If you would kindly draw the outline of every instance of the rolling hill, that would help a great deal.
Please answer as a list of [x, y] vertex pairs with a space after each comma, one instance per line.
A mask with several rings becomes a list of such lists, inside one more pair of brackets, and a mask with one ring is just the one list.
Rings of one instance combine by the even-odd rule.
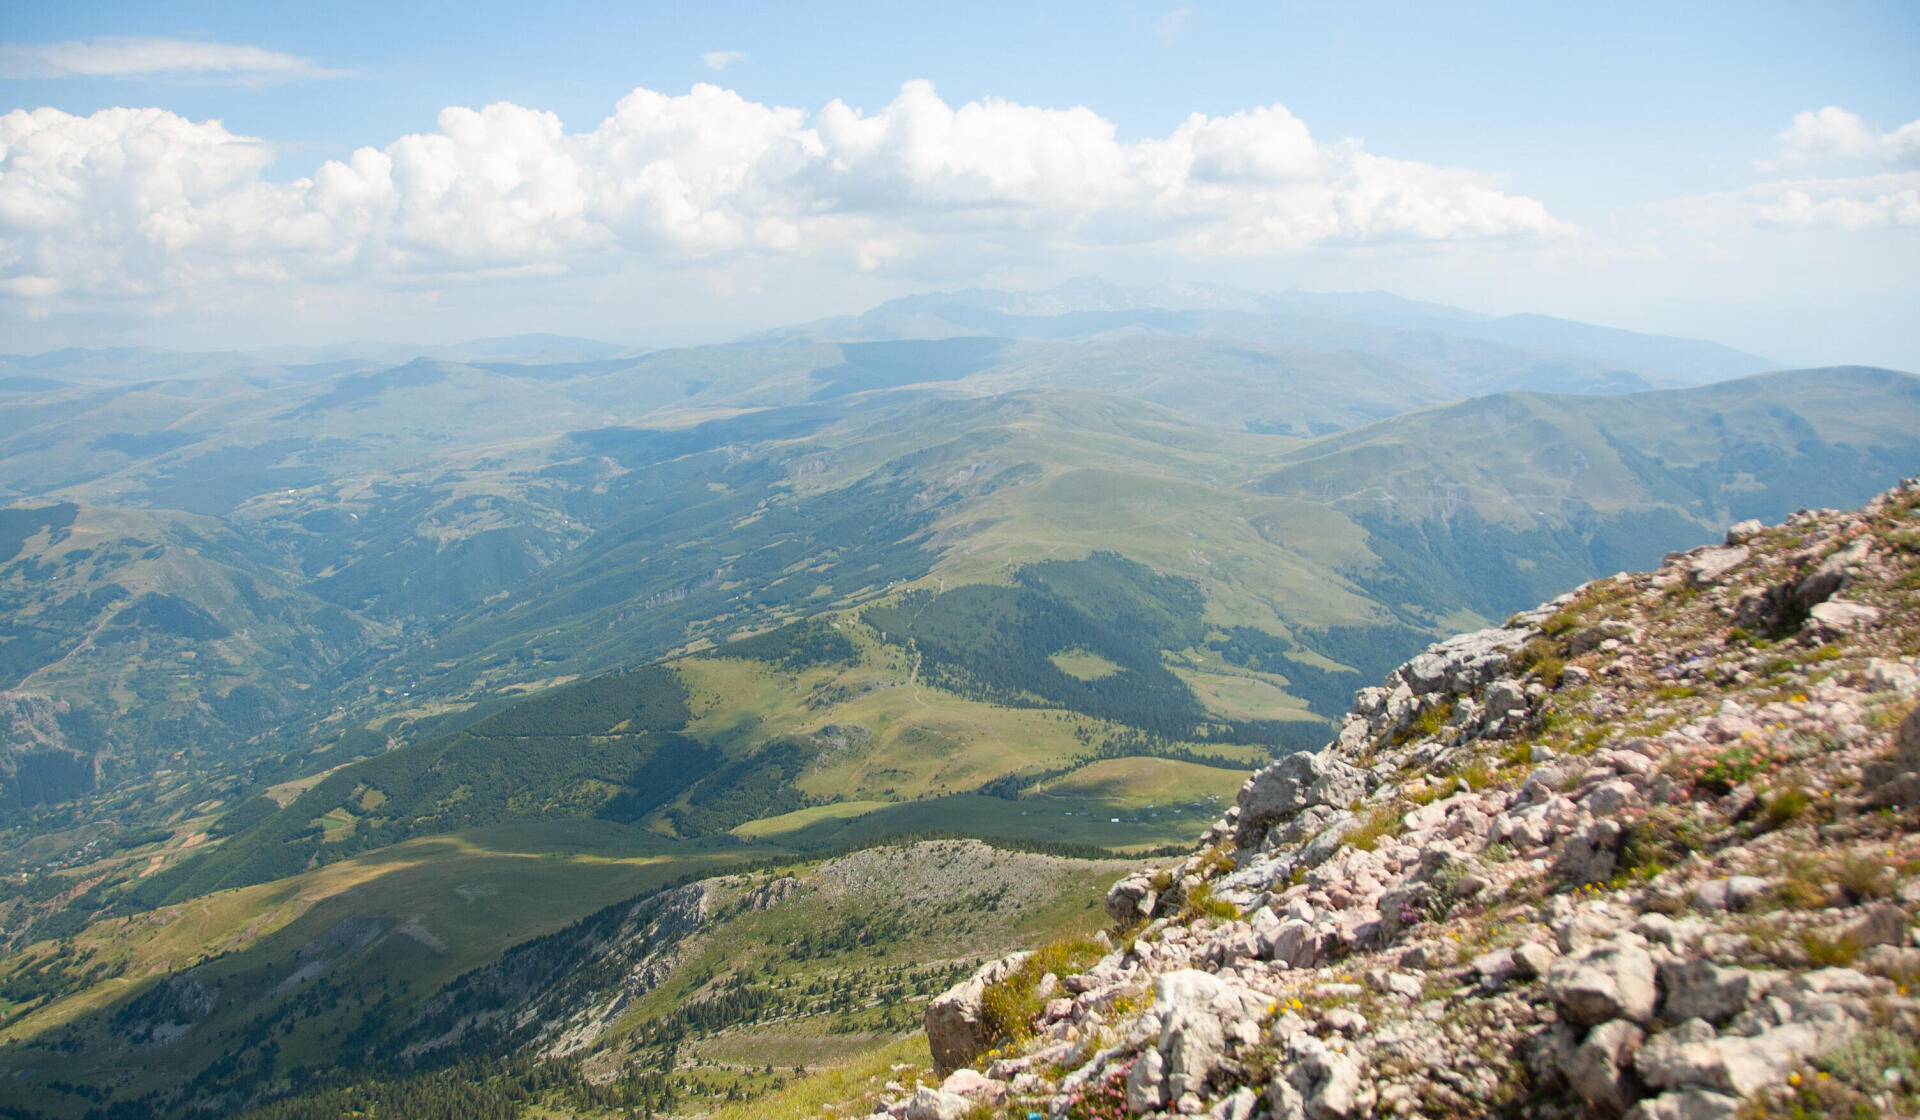
[[[252, 1021], [216, 1014], [185, 1093], [234, 1105], [281, 1061], [315, 1075], [420, 1018], [459, 975], [635, 891], [757, 860], [808, 864], [833, 852], [941, 832], [1094, 855], [1190, 843], [1253, 767], [1324, 740], [1352, 694], [1432, 639], [1711, 537], [1729, 521], [1857, 501], [1920, 464], [1920, 379], [1860, 367], [1781, 372], [1682, 388], [1618, 391], [1701, 376], [1559, 357], [1433, 326], [1445, 311], [1360, 299], [1308, 331], [1266, 305], [1178, 309], [1120, 306], [1137, 297], [1076, 289], [981, 313], [1061, 322], [995, 337], [776, 339], [646, 356], [511, 339], [445, 358], [222, 370], [204, 354], [161, 378], [110, 375], [114, 360], [154, 373], [164, 354], [50, 356], [10, 385], [23, 422], [0, 441], [0, 590], [7, 607], [0, 819], [6, 846], [0, 1021], [16, 1038], [65, 1038], [93, 1062], [118, 1026], [190, 1024], [206, 991], [265, 1001], [288, 1049], [275, 1058]], [[551, 866], [568, 899], [522, 912], [468, 894]], [[325, 990], [273, 971], [287, 953], [337, 977]], [[71, 1082], [125, 1101], [164, 1089], [150, 1080]], [[192, 961], [194, 988], [163, 977], [175, 961]]]

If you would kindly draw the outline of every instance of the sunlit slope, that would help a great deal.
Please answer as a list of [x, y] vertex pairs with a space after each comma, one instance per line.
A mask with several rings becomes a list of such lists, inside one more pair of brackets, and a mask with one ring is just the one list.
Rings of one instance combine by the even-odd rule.
[[[672, 840], [751, 836], [811, 850], [883, 834], [935, 829], [1137, 848], [1184, 840], [1201, 825], [1198, 814], [1093, 825], [1096, 816], [1158, 798], [1195, 808], [1238, 779], [1200, 771], [1237, 775], [1280, 749], [1310, 745], [1325, 736], [1325, 721], [1302, 707], [1249, 719], [1212, 710], [1186, 682], [1213, 674], [1279, 691], [1288, 681], [1268, 671], [1229, 666], [1212, 646], [1194, 585], [1105, 553], [1021, 568], [1013, 586], [901, 593], [863, 610], [815, 618], [674, 661], [584, 680], [523, 698], [450, 734], [428, 738], [334, 770], [290, 799], [259, 794], [225, 812], [209, 830], [218, 843], [138, 885], [134, 895], [149, 905], [280, 877], [408, 839], [512, 821], [602, 819]], [[1056, 790], [1029, 806], [1029, 788], [1108, 758], [1143, 758], [1131, 771], [1140, 789], [1108, 779], [1080, 791]], [[969, 815], [939, 808], [945, 799], [984, 796], [1006, 803]], [[1184, 677], [1169, 670], [1163, 659], [1178, 650], [1191, 662]]]
[[266, 732], [306, 707], [308, 691], [330, 683], [330, 672], [379, 634], [377, 628], [309, 593], [264, 550], [216, 519], [59, 504], [5, 511], [17, 532], [0, 544], [0, 757], [0, 815], [94, 788], [97, 757], [109, 783], [135, 769], [198, 763], [209, 740], [243, 741]]
[[[463, 973], [497, 959], [511, 945], [558, 929], [602, 906], [766, 854], [752, 847], [667, 853], [616, 827], [589, 823], [485, 830], [409, 843], [267, 884], [219, 893], [124, 919], [101, 922], [67, 941], [35, 945], [0, 962], [0, 988], [24, 993], [23, 978], [37, 977], [54, 998], [7, 1007], [2, 1032], [37, 1071], [10, 1099], [58, 1116], [83, 1114], [101, 1094], [156, 1104], [184, 1091], [213, 1101], [235, 1086], [263, 1086], [288, 1069], [323, 1071], [368, 1060], [367, 1047], [410, 1019], [418, 1003]], [[78, 1097], [61, 1086], [86, 1086]]]
[[1261, 493], [1320, 503], [1361, 528], [1380, 564], [1352, 574], [1379, 601], [1432, 607], [1452, 603], [1491, 616], [1543, 598], [1596, 575], [1651, 564], [1665, 551], [1710, 537], [1726, 524], [1751, 517], [1777, 519], [1795, 508], [1850, 505], [1920, 467], [1920, 378], [1858, 366], [1768, 374], [1699, 388], [1603, 398], [1505, 394], [1404, 416], [1299, 447], [1251, 487]]
[[7, 1008], [10, 1076], [8, 1102], [50, 1117], [80, 1117], [104, 1102], [168, 1112], [186, 1103], [230, 1113], [244, 1105], [372, 1075], [388, 1076], [478, 1056], [568, 1055], [597, 1083], [618, 1072], [678, 1069], [679, 1096], [690, 1104], [733, 1083], [759, 1093], [793, 1074], [889, 1045], [918, 1028], [920, 1004], [987, 957], [1105, 923], [1099, 899], [1127, 863], [1036, 855], [953, 841], [860, 851], [825, 862], [785, 859], [755, 873], [724, 873], [766, 851], [746, 846], [664, 859], [643, 840], [620, 842], [612, 825], [485, 830], [403, 844], [383, 853], [99, 926], [62, 945], [44, 945], [0, 963], [0, 984], [13, 990], [29, 972], [67, 990], [39, 1007]]

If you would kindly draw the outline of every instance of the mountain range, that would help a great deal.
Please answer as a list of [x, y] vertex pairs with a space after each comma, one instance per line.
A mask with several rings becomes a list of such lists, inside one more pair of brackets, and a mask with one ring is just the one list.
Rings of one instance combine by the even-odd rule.
[[[1860, 366], [1786, 371], [1723, 347], [1530, 316], [1494, 318], [1389, 297], [1132, 290], [1079, 280], [1049, 292], [928, 295], [716, 346], [642, 353], [588, 340], [535, 335], [426, 349], [366, 345], [251, 354], [79, 351], [0, 359], [0, 602], [0, 875], [0, 1033], [97, 1051], [113, 1022], [205, 1024], [167, 1077], [93, 1080], [71, 1101], [35, 1096], [45, 1115], [78, 1115], [109, 1098], [154, 1110], [235, 1109], [363, 1065], [468, 970], [642, 890], [725, 872], [747, 876], [701, 905], [731, 905], [789, 871], [807, 885], [840, 853], [953, 833], [1028, 851], [1058, 881], [1019, 904], [1039, 929], [1121, 855], [1175, 849], [1199, 836], [1247, 774], [1275, 756], [1325, 743], [1354, 694], [1431, 641], [1710, 538], [1730, 522], [1855, 503], [1920, 467], [1920, 377]], [[1011, 946], [1006, 929], [957, 931], [940, 968], [896, 981], [924, 997], [965, 960]], [[257, 1008], [287, 1048], [266, 1059], [258, 1022], [188, 1012], [202, 999]], [[846, 1029], [879, 1037], [899, 1027], [870, 992]], [[838, 945], [831, 969], [785, 974], [803, 986], [843, 972], [861, 946]]]

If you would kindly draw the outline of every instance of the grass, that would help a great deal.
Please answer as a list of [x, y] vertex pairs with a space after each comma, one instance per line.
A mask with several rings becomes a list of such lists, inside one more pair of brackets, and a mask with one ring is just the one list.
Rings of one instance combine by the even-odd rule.
[[1061, 976], [1084, 970], [1100, 960], [1107, 953], [1107, 945], [1091, 937], [1076, 936], [1056, 939], [1040, 947], [1006, 978], [987, 987], [982, 997], [982, 1018], [997, 1046], [1023, 1042], [1032, 1036], [1035, 1024], [1047, 997], [1041, 994], [1042, 982], [1047, 975]]
[[1225, 770], [1176, 760], [1138, 757], [1096, 761], [1059, 778], [1035, 785], [1029, 793], [1028, 801], [1059, 797], [1093, 799], [1121, 808], [1137, 810], [1216, 798], [1222, 803], [1230, 803], [1250, 771]]
[[1765, 817], [1771, 827], [1777, 828], [1784, 827], [1806, 813], [1812, 803], [1812, 797], [1803, 786], [1792, 785], [1772, 792], [1766, 801]]
[[[129, 1096], [161, 1088], [241, 1047], [252, 1020], [274, 1022], [282, 1067], [328, 1060], [340, 1034], [359, 1022], [362, 1009], [384, 998], [400, 1001], [423, 997], [460, 974], [494, 959], [511, 944], [551, 932], [599, 908], [664, 884], [689, 872], [714, 871], [768, 850], [749, 846], [706, 852], [606, 854], [573, 851], [586, 829], [562, 829], [554, 844], [541, 843], [537, 829], [522, 826], [484, 838], [516, 845], [506, 850], [486, 848], [476, 836], [446, 836], [411, 842], [280, 881], [216, 894], [146, 914], [98, 923], [74, 938], [77, 945], [130, 954], [127, 974], [35, 1011], [5, 1030], [49, 1077], [87, 1082], [89, 1053], [122, 1034], [105, 1013], [163, 975], [187, 975], [216, 995], [218, 1007], [188, 1038], [170, 1047], [166, 1062], [148, 1065], [116, 1088]], [[332, 1002], [302, 1002], [321, 988], [293, 978], [301, 960], [324, 962], [325, 990], [339, 994]], [[30, 1045], [70, 1029], [84, 1045], [76, 1057]], [[338, 938], [334, 931], [372, 929], [372, 941]]]
[[1850, 968], [1858, 958], [1861, 947], [1851, 936], [1830, 937], [1811, 931], [1803, 931], [1799, 936], [1800, 944], [1806, 955], [1809, 965], [1815, 968]]
[[872, 1047], [828, 1068], [815, 1071], [777, 1091], [752, 1101], [725, 1104], [705, 1114], [708, 1120], [790, 1120], [795, 1117], [863, 1116], [876, 1109], [884, 1097], [893, 1095], [884, 1086], [889, 1081], [910, 1085], [916, 1079], [932, 1080], [925, 1034], [918, 1032]]
[[1348, 830], [1344, 838], [1346, 843], [1359, 850], [1374, 851], [1382, 840], [1399, 834], [1403, 826], [1405, 806], [1396, 800], [1378, 804], [1368, 809], [1355, 825]]
[[1229, 719], [1277, 719], [1320, 720], [1306, 709], [1304, 702], [1286, 692], [1282, 678], [1235, 668], [1212, 671], [1202, 668], [1173, 666], [1173, 671], [1195, 694], [1210, 713]]
[[1654, 809], [1630, 824], [1623, 839], [1618, 865], [1620, 873], [1640, 881], [1649, 880], [1671, 867], [1682, 863], [1694, 852], [1704, 850], [1707, 838], [1697, 819], [1682, 808], [1663, 807]]
[[747, 822], [732, 829], [730, 835], [747, 840], [775, 841], [821, 823], [850, 820], [874, 811], [887, 808], [894, 803], [885, 801], [843, 801], [796, 810], [788, 813]]
[[1052, 654], [1048, 659], [1059, 669], [1075, 679], [1083, 681], [1095, 681], [1112, 675], [1122, 670], [1120, 665], [1096, 653], [1082, 649], [1076, 649]]
[[1391, 737], [1395, 746], [1421, 739], [1437, 737], [1446, 726], [1455, 709], [1455, 701], [1449, 696], [1445, 701], [1425, 707], [1406, 726], [1395, 731]]
[[1202, 917], [1225, 921], [1237, 920], [1241, 915], [1237, 906], [1213, 893], [1211, 884], [1203, 882], [1186, 892], [1181, 904], [1181, 916], [1183, 921], [1191, 922]]

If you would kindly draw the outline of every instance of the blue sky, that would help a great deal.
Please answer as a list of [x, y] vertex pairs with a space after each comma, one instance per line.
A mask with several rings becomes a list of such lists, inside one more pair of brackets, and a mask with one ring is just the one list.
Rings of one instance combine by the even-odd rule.
[[[1196, 4], [925, 5], [401, 4], [6, 4], [0, 24], [0, 112], [18, 109], [0, 136], [0, 320], [10, 348], [136, 342], [197, 346], [384, 337], [436, 342], [504, 329], [553, 329], [643, 343], [695, 341], [941, 286], [1037, 287], [1090, 271], [1125, 282], [1204, 280], [1255, 288], [1379, 288], [1493, 312], [1526, 310], [1717, 339], [1793, 363], [1867, 361], [1920, 369], [1920, 332], [1909, 309], [1920, 262], [1920, 124], [1920, 38], [1920, 5]], [[463, 125], [442, 110], [507, 107]], [[637, 105], [603, 128], [636, 89], [665, 96]], [[687, 98], [698, 82], [726, 95]]]

